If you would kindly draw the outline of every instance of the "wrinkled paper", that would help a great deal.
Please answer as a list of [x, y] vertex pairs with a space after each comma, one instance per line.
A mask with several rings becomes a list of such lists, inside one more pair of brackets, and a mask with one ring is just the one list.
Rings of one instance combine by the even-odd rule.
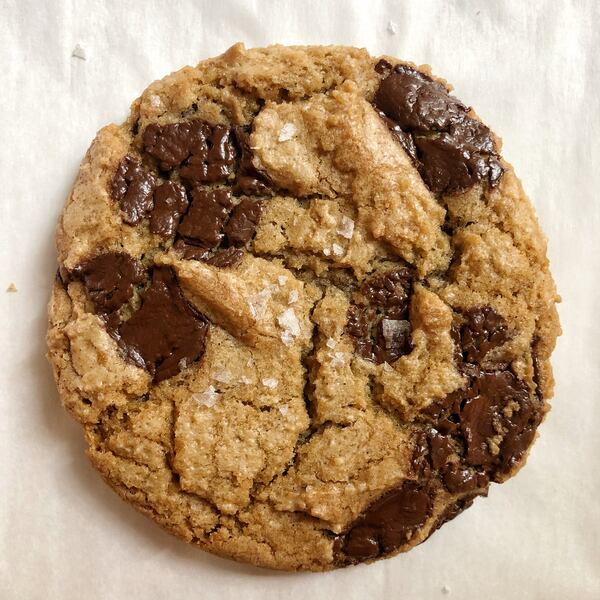
[[[593, 1], [342, 1], [258, 0], [180, 1], [5, 0], [0, 5], [0, 61], [2, 80], [0, 123], [0, 227], [0, 274], [2, 383], [0, 390], [0, 599], [140, 599], [167, 598], [236, 600], [310, 598], [429, 600], [438, 598], [576, 600], [600, 599], [600, 321], [598, 307], [600, 296], [600, 150], [600, 5]], [[56, 262], [53, 240], [55, 224], [82, 157], [97, 129], [106, 123], [123, 121], [131, 101], [152, 81], [184, 65], [220, 53], [239, 40], [249, 47], [278, 42], [289, 44], [349, 44], [431, 65], [436, 73], [453, 82], [457, 96], [469, 104], [504, 138], [503, 155], [513, 163], [535, 205], [549, 241], [549, 257], [563, 301], [560, 310], [564, 332], [554, 355], [557, 395], [525, 470], [503, 486], [492, 486], [488, 499], [477, 499], [473, 507], [410, 553], [377, 563], [324, 574], [291, 574], [271, 572], [217, 558], [176, 540], [120, 500], [86, 461], [81, 430], [61, 408], [44, 355], [45, 311]]]

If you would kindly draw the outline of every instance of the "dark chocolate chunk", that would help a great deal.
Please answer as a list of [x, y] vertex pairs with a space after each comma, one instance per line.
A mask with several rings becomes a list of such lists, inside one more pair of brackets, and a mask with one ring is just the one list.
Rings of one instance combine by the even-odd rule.
[[411, 67], [404, 65], [397, 65], [381, 82], [374, 99], [375, 106], [400, 125], [401, 128], [412, 133], [428, 133], [432, 131], [444, 131], [453, 123], [462, 121], [468, 109], [457, 99], [449, 95], [448, 91], [445, 86]]
[[347, 533], [343, 535], [342, 542], [338, 547], [342, 555], [342, 561], [357, 562], [372, 559], [391, 552], [399, 548], [409, 540], [413, 532], [424, 524], [431, 513], [432, 505], [432, 499], [428, 492], [419, 484], [413, 481], [407, 481], [400, 487], [389, 492], [369, 506], [366, 512], [354, 522]]
[[154, 268], [150, 287], [144, 292], [141, 308], [119, 327], [115, 336], [129, 357], [152, 374], [155, 382], [160, 382], [175, 375], [201, 357], [205, 350], [205, 342], [209, 327], [208, 320], [191, 306], [182, 293], [173, 270], [168, 267], [160, 266]]
[[362, 286], [361, 290], [371, 305], [382, 308], [386, 310], [386, 315], [392, 318], [402, 319], [406, 314], [408, 307], [409, 293], [412, 277], [410, 270], [406, 268], [400, 268], [377, 274], [367, 279]]
[[144, 279], [144, 272], [140, 263], [128, 254], [120, 252], [108, 252], [85, 261], [73, 270], [73, 275], [82, 280], [92, 301], [98, 313], [109, 313], [117, 310], [132, 297], [135, 285], [142, 283]]
[[256, 201], [249, 198], [244, 198], [233, 210], [230, 218], [225, 228], [225, 233], [230, 244], [235, 245], [243, 245], [250, 241], [254, 235], [262, 213], [263, 205], [262, 201]]
[[442, 478], [445, 485], [451, 493], [461, 493], [473, 491], [477, 488], [485, 488], [489, 482], [488, 478], [484, 475], [476, 472], [471, 469], [452, 464], [444, 473]]
[[265, 171], [257, 169], [252, 162], [252, 151], [249, 145], [249, 132], [247, 128], [239, 127], [234, 127], [234, 134], [240, 153], [240, 161], [236, 184], [237, 191], [247, 195], [265, 195], [269, 194], [272, 183], [271, 179]]
[[432, 191], [442, 193], [467, 189], [485, 178], [493, 188], [498, 182], [503, 172], [490, 130], [482, 123], [468, 116], [468, 108], [457, 99], [450, 95], [445, 86], [411, 67], [404, 65], [398, 65], [392, 69], [387, 61], [380, 61], [376, 67], [377, 72], [384, 75], [374, 98], [374, 105], [396, 138], [417, 166], [425, 182]]
[[111, 194], [114, 200], [119, 203], [120, 207], [124, 214], [123, 219], [126, 223], [134, 225], [140, 222], [153, 208], [153, 194], [156, 184], [156, 180], [154, 174], [144, 167], [139, 159], [128, 155], [123, 158], [119, 164], [111, 185]]
[[434, 430], [430, 433], [429, 438], [432, 467], [437, 470], [444, 466], [446, 463], [448, 458], [454, 451], [450, 436], [444, 435]]
[[479, 495], [487, 495], [487, 492], [480, 494], [474, 493], [465, 495], [446, 508], [435, 524], [435, 530], [439, 529], [442, 525], [456, 517], [472, 505], [475, 498]]
[[408, 316], [409, 294], [412, 282], [412, 275], [408, 269], [402, 267], [374, 275], [365, 281], [360, 289], [365, 301], [351, 306], [348, 311], [346, 331], [353, 339], [356, 351], [361, 357], [379, 364], [386, 362], [390, 363], [411, 352], [411, 326]]
[[182, 259], [189, 260], [204, 260], [210, 256], [210, 250], [202, 247], [187, 244], [184, 240], [180, 239], [175, 242], [173, 247], [180, 255]]
[[216, 247], [224, 238], [223, 228], [233, 204], [230, 192], [224, 189], [206, 190], [195, 186], [191, 193], [191, 206], [178, 227], [178, 232], [187, 242], [207, 248]]
[[174, 182], [168, 181], [157, 187], [154, 193], [154, 207], [151, 214], [150, 221], [150, 231], [166, 239], [174, 236], [181, 217], [185, 212], [188, 206], [188, 202], [186, 192], [183, 186]]
[[234, 247], [230, 247], [226, 249], [217, 251], [217, 252], [208, 258], [204, 259], [207, 264], [217, 267], [226, 268], [237, 265], [242, 260], [244, 252]]
[[162, 170], [169, 170], [184, 163], [179, 172], [182, 179], [192, 182], [212, 182], [223, 181], [231, 174], [235, 159], [235, 151], [228, 127], [221, 125], [212, 125], [200, 120], [194, 120], [163, 125], [151, 124], [145, 129], [143, 137], [145, 151], [160, 161], [159, 165]]
[[489, 306], [471, 308], [463, 314], [465, 321], [455, 333], [462, 355], [462, 360], [468, 363], [481, 364], [489, 351], [502, 345], [509, 339], [508, 330], [505, 319]]
[[[492, 145], [491, 133], [487, 127], [478, 122], [466, 117], [463, 123], [451, 126], [448, 133], [444, 132], [434, 138], [416, 136], [415, 143], [421, 164], [420, 171], [425, 182], [432, 191], [441, 193], [467, 189], [487, 177], [492, 186], [496, 185], [503, 172], [503, 169], [496, 155], [481, 149], [480, 145]], [[472, 132], [478, 129], [481, 133], [471, 136]]]

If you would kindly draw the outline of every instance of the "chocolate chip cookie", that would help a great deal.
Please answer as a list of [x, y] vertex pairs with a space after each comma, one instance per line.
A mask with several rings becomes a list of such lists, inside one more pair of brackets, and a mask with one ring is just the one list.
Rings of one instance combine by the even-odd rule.
[[238, 44], [221, 56], [181, 70], [153, 84], [133, 104], [127, 122], [102, 128], [87, 153], [60, 219], [57, 235], [59, 266], [49, 308], [48, 352], [64, 407], [83, 425], [91, 462], [120, 496], [180, 538], [211, 552], [261, 566], [292, 570], [325, 570], [394, 555], [414, 547], [523, 465], [552, 395], [553, 381], [549, 358], [559, 331], [556, 289], [548, 269], [545, 240], [532, 207], [510, 165], [502, 158], [499, 138], [427, 68], [345, 47], [276, 47], [248, 50]]

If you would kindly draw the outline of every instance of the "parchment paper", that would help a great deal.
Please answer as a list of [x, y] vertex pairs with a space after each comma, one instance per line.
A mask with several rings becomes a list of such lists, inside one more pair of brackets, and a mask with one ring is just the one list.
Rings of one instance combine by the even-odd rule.
[[[600, 599], [600, 390], [600, 200], [598, 190], [600, 163], [600, 4], [594, 1], [292, 1], [67, 1], [3, 0], [0, 4], [0, 169], [0, 296], [2, 323], [0, 330], [0, 599], [248, 599], [303, 598], [380, 599]], [[216, 54], [241, 39], [248, 47], [273, 43], [335, 43], [355, 45], [433, 66], [435, 72], [453, 81], [458, 97], [470, 104], [504, 139], [504, 156], [513, 163], [535, 205], [549, 240], [549, 255], [563, 301], [560, 310], [564, 332], [553, 359], [557, 383], [555, 402], [526, 468], [508, 484], [491, 487], [490, 495], [408, 554], [376, 564], [325, 574], [288, 574], [268, 572], [210, 556], [169, 536], [116, 497], [87, 463], [80, 428], [62, 410], [44, 357], [45, 309], [55, 265], [52, 231], [80, 161], [98, 127], [124, 118], [130, 102], [152, 81], [182, 66]], [[18, 292], [3, 291], [13, 282]]]

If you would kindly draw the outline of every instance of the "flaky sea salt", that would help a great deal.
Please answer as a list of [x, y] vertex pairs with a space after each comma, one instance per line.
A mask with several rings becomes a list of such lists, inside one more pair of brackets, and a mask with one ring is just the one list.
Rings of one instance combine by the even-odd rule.
[[282, 416], [286, 416], [287, 415], [289, 411], [289, 407], [286, 405], [282, 405], [277, 408]]
[[329, 256], [331, 253], [331, 249], [326, 247], [326, 248], [323, 249], [323, 253], [325, 256]]
[[328, 338], [326, 342], [326, 346], [331, 349], [335, 348], [337, 344], [336, 345], [336, 341], [332, 338]]
[[335, 242], [332, 246], [332, 251], [335, 256], [341, 256], [344, 252], [344, 250], [342, 246], [336, 243]]
[[331, 360], [330, 365], [335, 368], [340, 366], [344, 364], [345, 360], [345, 356], [343, 352], [334, 352], [331, 356]]
[[383, 336], [387, 347], [390, 347], [395, 344], [398, 339], [408, 334], [410, 329], [410, 322], [405, 320], [382, 319], [381, 323]]
[[213, 377], [214, 380], [221, 383], [230, 383], [232, 379], [232, 375], [230, 372], [226, 371], [221, 371], [214, 374]]
[[297, 316], [292, 308], [288, 308], [276, 318], [281, 328], [289, 332], [294, 337], [300, 335], [300, 325]]
[[213, 407], [219, 399], [220, 395], [211, 384], [204, 392], [192, 394], [191, 398], [196, 401], [200, 404], [209, 408]]
[[266, 288], [255, 294], [249, 297], [248, 302], [251, 312], [254, 317], [258, 319], [262, 319], [266, 316], [267, 306], [268, 302], [271, 296], [271, 290]]
[[287, 281], [287, 277], [283, 275], [279, 275], [281, 276], [278, 276], [278, 282], [280, 286], [281, 286], [285, 285]]
[[252, 383], [252, 379], [246, 376], [242, 376], [240, 379], [241, 383], [248, 385]]
[[397, 31], [397, 26], [395, 22], [390, 20], [388, 23], [387, 30], [390, 34], [395, 35]]
[[354, 221], [350, 218], [346, 216], [343, 216], [337, 231], [338, 234], [347, 239], [351, 239], [353, 235], [354, 229]]
[[278, 138], [278, 142], [283, 142], [291, 140], [297, 132], [296, 126], [292, 123], [284, 123], [280, 131]]
[[156, 95], [152, 94], [149, 98], [150, 105], [155, 108], [157, 108], [161, 106], [162, 102], [160, 97]]
[[279, 382], [276, 378], [265, 378], [260, 382], [266, 387], [271, 389], [275, 389], [278, 386]]
[[292, 304], [298, 301], [299, 297], [299, 292], [296, 290], [292, 290], [289, 295], [288, 300], [288, 304]]

